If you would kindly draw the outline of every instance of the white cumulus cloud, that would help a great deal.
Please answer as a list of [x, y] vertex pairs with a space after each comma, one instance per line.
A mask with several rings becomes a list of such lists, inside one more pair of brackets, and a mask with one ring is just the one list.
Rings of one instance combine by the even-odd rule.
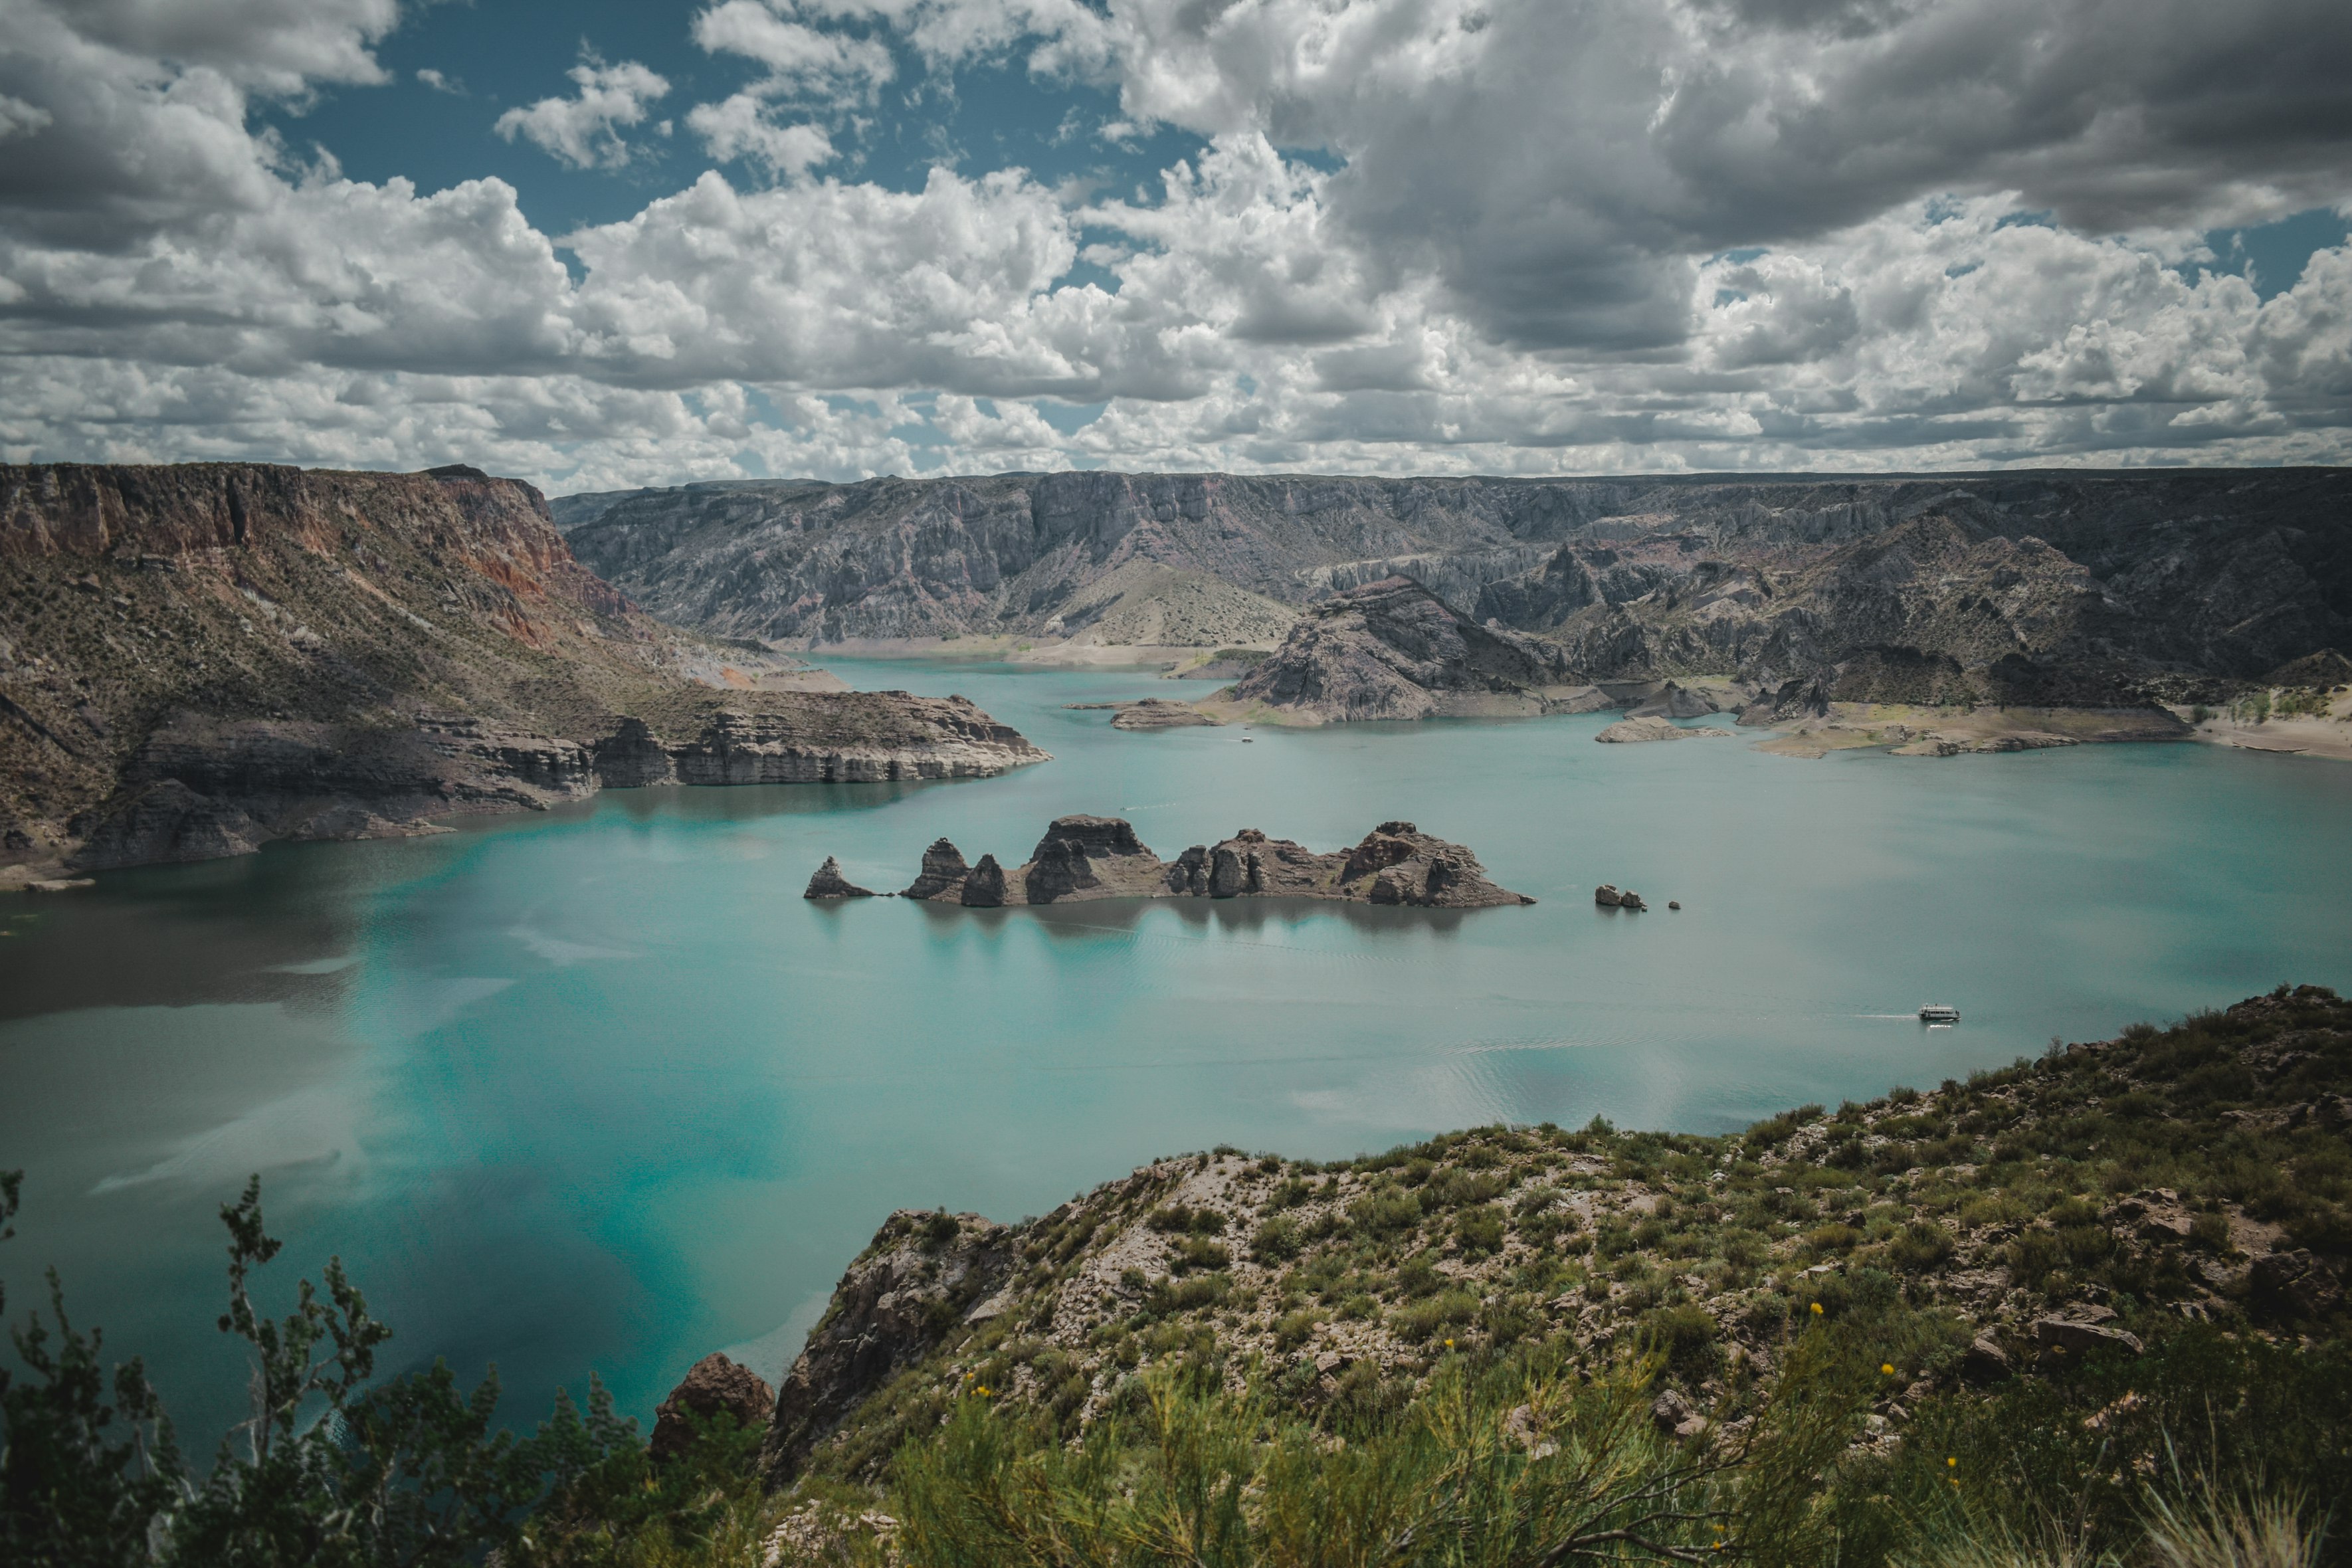
[[[534, 226], [503, 180], [356, 182], [256, 127], [254, 106], [385, 79], [374, 48], [398, 18], [390, 0], [16, 0], [0, 14], [0, 452], [12, 459], [253, 458], [400, 468], [463, 458], [562, 489], [764, 473], [1125, 467], [1472, 472], [1931, 468], [1998, 462], [2352, 461], [2352, 244], [2321, 247], [2273, 298], [2206, 249], [2205, 231], [2351, 199], [2352, 11], [2313, 0], [2117, 7], [2084, 0], [718, 0], [684, 23], [713, 63], [749, 75], [680, 117], [713, 168], [614, 221], [557, 236]], [[1018, 62], [1040, 92], [1076, 79], [1115, 94], [1122, 124], [1192, 132], [1197, 150], [1124, 197], [975, 163], [933, 169], [907, 189], [852, 176], [840, 152], [908, 73], [951, 73], [979, 60]], [[639, 62], [573, 69], [573, 91], [503, 115], [499, 128], [576, 168], [623, 166], [672, 85]], [[1055, 405], [1100, 410], [1073, 434]]]
[[498, 133], [509, 141], [522, 137], [567, 165], [579, 169], [623, 167], [630, 161], [631, 150], [617, 128], [644, 122], [650, 105], [667, 95], [670, 85], [665, 78], [639, 63], [626, 61], [609, 66], [592, 60], [573, 67], [568, 74], [579, 90], [572, 98], [544, 98], [527, 107], [506, 110], [494, 124]]

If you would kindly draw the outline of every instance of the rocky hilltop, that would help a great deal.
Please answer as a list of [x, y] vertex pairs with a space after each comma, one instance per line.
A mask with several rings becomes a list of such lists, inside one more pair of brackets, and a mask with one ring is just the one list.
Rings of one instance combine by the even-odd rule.
[[964, 700], [803, 689], [839, 683], [759, 647], [677, 631], [649, 617], [572, 555], [534, 489], [461, 467], [408, 475], [315, 472], [262, 464], [0, 467], [0, 874], [13, 876], [245, 853], [275, 837], [346, 837], [408, 831], [436, 816], [538, 807], [625, 784], [972, 777], [1043, 759], [1043, 752]]
[[1399, 575], [1423, 585], [1468, 623], [1539, 635], [1582, 683], [1732, 676], [1758, 688], [1818, 680], [1843, 700], [1967, 700], [2085, 706], [2162, 697], [2194, 702], [2327, 647], [2352, 647], [2352, 474], [2332, 469], [2117, 471], [2049, 470], [1864, 479], [1399, 479], [1082, 473], [826, 484], [761, 481], [584, 498], [563, 504], [580, 556], [667, 619], [736, 637], [810, 640], [960, 635], [1055, 636], [1083, 620], [1090, 587], [1144, 563], [1297, 609]]
[[[899, 897], [984, 909], [1110, 899], [1299, 897], [1430, 908], [1465, 909], [1531, 904], [1536, 900], [1496, 886], [1472, 851], [1399, 821], [1381, 824], [1350, 849], [1324, 855], [1248, 828], [1214, 846], [1193, 846], [1168, 863], [1141, 843], [1128, 821], [1109, 817], [1069, 816], [1054, 820], [1026, 862], [1007, 870], [990, 854], [971, 865], [951, 841], [939, 838], [923, 854], [920, 874]], [[872, 896], [847, 881], [830, 857], [813, 878], [804, 896], [813, 900]]]
[[1923, 1405], [2097, 1357], [2135, 1358], [2187, 1328], [2309, 1344], [2344, 1336], [2352, 1232], [2339, 1172], [2352, 1143], [2352, 1004], [2308, 985], [2198, 1016], [2166, 1032], [2142, 1026], [2003, 1069], [1838, 1110], [1804, 1106], [1727, 1137], [1493, 1126], [1328, 1166], [1230, 1151], [1161, 1160], [1018, 1226], [944, 1212], [893, 1214], [854, 1263], [779, 1392], [760, 1463], [772, 1488], [807, 1474], [871, 1485], [907, 1438], [924, 1436], [975, 1391], [1067, 1438], [1123, 1402], [1151, 1372], [1188, 1366], [1285, 1409], [1334, 1423], [1399, 1409], [1444, 1367], [1541, 1350], [1597, 1375], [1619, 1352], [1657, 1355], [1652, 1420], [1683, 1438], [1753, 1424], [1801, 1324], [1854, 1317], [1875, 1326], [1868, 1361], [1879, 1373], [1853, 1434], [1863, 1454], [1887, 1452]]
[[1583, 710], [1608, 705], [1590, 683], [1579, 680], [1561, 647], [1466, 618], [1409, 577], [1393, 576], [1348, 590], [1309, 607], [1276, 652], [1222, 694], [1217, 706], [1302, 723]]

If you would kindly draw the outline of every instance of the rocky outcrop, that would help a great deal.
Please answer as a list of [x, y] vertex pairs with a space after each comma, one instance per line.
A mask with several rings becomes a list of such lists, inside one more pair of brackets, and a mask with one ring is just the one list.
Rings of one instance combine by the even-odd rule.
[[772, 1418], [776, 1394], [761, 1377], [720, 1353], [713, 1352], [696, 1363], [656, 1409], [655, 1426], [648, 1442], [648, 1454], [657, 1464], [678, 1457], [693, 1445], [698, 1422], [706, 1426], [724, 1415], [731, 1418], [740, 1430], [764, 1429]]
[[807, 900], [825, 900], [876, 897], [875, 891], [852, 883], [845, 876], [836, 858], [829, 856], [811, 879], [803, 895]]
[[1221, 721], [1187, 704], [1158, 699], [1146, 699], [1131, 703], [1120, 705], [1110, 723], [1112, 728], [1128, 731], [1154, 731], [1175, 728], [1219, 725]]
[[1498, 628], [1481, 626], [1454, 611], [1416, 582], [1393, 576], [1349, 591], [1311, 607], [1273, 655], [1228, 689], [1224, 699], [1240, 711], [1277, 715], [1289, 721], [1312, 723], [1418, 719], [1447, 715], [1546, 712], [1548, 697], [1563, 695], [1577, 682], [1559, 648]]
[[1627, 718], [1636, 720], [1647, 718], [1685, 719], [1701, 717], [1721, 710], [1719, 704], [1706, 693], [1668, 679], [1657, 693], [1627, 710]]
[[1347, 851], [1321, 854], [1249, 828], [1215, 846], [1193, 846], [1166, 863], [1139, 840], [1124, 819], [1072, 815], [1054, 821], [1023, 866], [1004, 872], [991, 856], [968, 870], [958, 847], [942, 838], [925, 851], [922, 872], [902, 896], [976, 907], [1037, 905], [1104, 899], [1296, 897], [1448, 909], [1532, 904], [1535, 900], [1496, 886], [1471, 850], [1425, 834], [1410, 822], [1385, 822]]
[[[1631, 889], [1619, 890], [1613, 884], [1603, 884], [1596, 889], [1594, 899], [1596, 906], [1605, 908], [1620, 908], [1633, 911], [1646, 910], [1649, 907], [1639, 893]], [[1679, 904], [1670, 904], [1671, 908], [1679, 908]]]
[[1678, 726], [1661, 717], [1636, 717], [1609, 724], [1594, 735], [1594, 741], [1604, 743], [1631, 743], [1675, 741], [1696, 738], [1727, 738], [1732, 731], [1713, 726], [1688, 728]]
[[759, 1463], [772, 1490], [791, 1483], [814, 1447], [866, 1397], [896, 1373], [921, 1359], [1003, 1284], [1015, 1263], [1012, 1230], [976, 1215], [902, 1211], [893, 1214], [837, 1285], [833, 1300], [779, 1387]]
[[668, 747], [678, 781], [691, 784], [861, 783], [985, 777], [1049, 758], [1045, 753], [961, 696], [929, 700], [901, 691], [878, 692], [776, 692], [756, 710], [724, 710], [713, 715], [694, 738]]
[[971, 871], [959, 849], [949, 840], [943, 837], [934, 841], [924, 852], [917, 879], [899, 895], [904, 898], [940, 901], [959, 901], [962, 885]]
[[963, 880], [959, 889], [959, 903], [971, 908], [1001, 908], [1006, 901], [1006, 874], [992, 854], [984, 854]]
[[654, 622], [573, 557], [534, 489], [458, 466], [410, 475], [316, 472], [250, 463], [166, 467], [0, 466], [0, 872], [16, 880], [68, 865], [92, 868], [250, 852], [273, 839], [357, 837], [411, 832], [450, 814], [540, 808], [607, 788], [670, 784], [970, 777], [1043, 760], [1044, 753], [961, 700], [768, 689], [819, 675], [750, 643], [721, 644]]

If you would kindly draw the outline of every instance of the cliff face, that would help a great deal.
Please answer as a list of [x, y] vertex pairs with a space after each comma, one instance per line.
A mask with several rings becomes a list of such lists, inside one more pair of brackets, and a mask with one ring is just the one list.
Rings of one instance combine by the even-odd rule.
[[[1884, 647], [1986, 668], [2008, 653], [2064, 664], [2112, 662], [2132, 682], [2246, 678], [2352, 637], [2352, 476], [2337, 469], [2049, 471], [1877, 479], [1387, 479], [1085, 473], [829, 484], [752, 482], [594, 498], [574, 508], [571, 537], [583, 558], [667, 618], [731, 635], [811, 639], [975, 633], [1045, 634], [1080, 624], [1088, 587], [1139, 562], [1208, 578], [1297, 607], [1400, 574], [1423, 584], [1470, 621], [1558, 637], [1586, 680], [1738, 672], [1744, 663], [1826, 674], [1843, 650]], [[1895, 625], [1874, 614], [1873, 582], [1901, 580], [1908, 608]], [[1935, 518], [1945, 541], [1903, 536], [1907, 524]], [[1892, 555], [1935, 564], [1905, 577]], [[2113, 687], [2113, 672], [2093, 669], [2090, 689]], [[2020, 574], [2035, 603], [2011, 605]], [[1813, 619], [1786, 616], [1792, 595]]]
[[466, 468], [410, 475], [320, 472], [234, 463], [170, 467], [0, 466], [0, 865], [113, 866], [247, 852], [275, 837], [351, 837], [410, 830], [424, 818], [460, 812], [541, 807], [614, 784], [971, 776], [1044, 755], [971, 706], [903, 696], [763, 689], [796, 668], [752, 645], [722, 646], [654, 622], [572, 556], [535, 489]]
[[958, 1328], [990, 1320], [1003, 1306], [992, 1300], [1014, 1264], [1011, 1229], [975, 1215], [901, 1211], [893, 1215], [843, 1278], [827, 1310], [780, 1387], [759, 1462], [771, 1488], [786, 1485], [798, 1474], [815, 1444], [832, 1434], [870, 1389], [915, 1363]]

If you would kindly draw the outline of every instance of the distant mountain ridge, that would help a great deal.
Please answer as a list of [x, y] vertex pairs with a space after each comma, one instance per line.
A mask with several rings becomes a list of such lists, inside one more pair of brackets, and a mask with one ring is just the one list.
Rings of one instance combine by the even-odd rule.
[[743, 481], [560, 500], [554, 507], [579, 557], [662, 617], [724, 635], [789, 643], [978, 634], [1045, 636], [1094, 584], [1139, 561], [1223, 582], [1260, 598], [1299, 608], [1395, 575], [1420, 583], [1466, 619], [1557, 641], [1579, 680], [1624, 680], [1703, 674], [1849, 682], [1854, 664], [1905, 671], [1897, 685], [1917, 687], [2015, 655], [2007, 685], [2083, 702], [2257, 676], [2326, 647], [2352, 645], [2352, 471], [2285, 469], [2033, 470], [1872, 478], [1797, 476], [1521, 479], [1071, 473], [861, 481]]

